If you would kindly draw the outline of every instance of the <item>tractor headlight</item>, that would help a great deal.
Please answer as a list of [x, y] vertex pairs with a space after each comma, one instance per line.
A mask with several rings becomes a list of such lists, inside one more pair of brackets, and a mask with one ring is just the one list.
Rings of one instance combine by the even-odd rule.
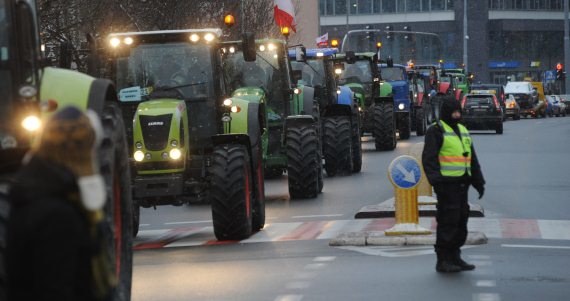
[[404, 110], [405, 109], [405, 105], [401, 103], [398, 105], [398, 109], [400, 110]]
[[260, 45], [259, 47], [259, 51], [263, 52], [263, 50], [264, 52], [266, 48], [265, 45]]
[[233, 46], [229, 48], [229, 52], [233, 54], [234, 52], [235, 54], [235, 46], [234, 48]]
[[127, 45], [132, 45], [134, 43], [134, 39], [131, 37], [126, 37], [123, 41], [124, 44]]
[[179, 148], [174, 148], [170, 150], [169, 155], [171, 159], [176, 160], [180, 159], [182, 154]]
[[144, 160], [145, 156], [143, 152], [141, 151], [137, 151], [134, 153], [134, 157], [135, 161], [140, 162]]
[[237, 113], [241, 111], [241, 108], [238, 106], [232, 106], [230, 110], [231, 110], [232, 113]]
[[340, 68], [336, 68], [335, 70], [335, 74], [339, 75], [342, 74], [342, 69]]
[[178, 145], [178, 144], [177, 140], [172, 140], [171, 143], [172, 148], [173, 147], [177, 147]]
[[275, 50], [276, 48], [276, 46], [275, 45], [270, 43], [269, 45], [268, 43], [268, 50], [271, 51]]
[[136, 148], [138, 149], [142, 149], [142, 143], [140, 142], [136, 142], [135, 145]]
[[118, 47], [119, 46], [121, 42], [119, 38], [115, 37], [114, 37], [110, 39], [110, 45], [114, 48]]
[[233, 102], [232, 99], [228, 98], [223, 101], [223, 105], [228, 107], [232, 106]]
[[28, 116], [23, 119], [21, 124], [24, 129], [30, 132], [34, 132], [38, 130], [41, 126], [41, 121], [38, 116], [33, 115], [29, 115], [31, 116]]
[[296, 87], [293, 91], [295, 95], [296, 93], [296, 95], [300, 94], [300, 90], [297, 88]]
[[208, 42], [209, 42], [213, 41], [215, 37], [214, 34], [210, 33], [208, 33], [204, 35], [204, 39]]
[[341, 94], [341, 90], [339, 89], [335, 92], [339, 95]]
[[192, 34], [190, 37], [190, 41], [195, 42], [199, 41], [200, 39], [199, 35], [197, 34]]

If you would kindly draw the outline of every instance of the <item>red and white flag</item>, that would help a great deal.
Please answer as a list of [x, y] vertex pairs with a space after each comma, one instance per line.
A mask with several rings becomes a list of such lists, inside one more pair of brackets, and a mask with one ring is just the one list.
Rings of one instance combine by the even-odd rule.
[[328, 38], [328, 33], [325, 34], [316, 38], [316, 43], [318, 47], [328, 47], [328, 42], [329, 36]]
[[296, 33], [296, 22], [295, 17], [294, 6], [291, 0], [274, 0], [274, 17], [276, 24], [280, 27], [287, 27], [291, 28]]

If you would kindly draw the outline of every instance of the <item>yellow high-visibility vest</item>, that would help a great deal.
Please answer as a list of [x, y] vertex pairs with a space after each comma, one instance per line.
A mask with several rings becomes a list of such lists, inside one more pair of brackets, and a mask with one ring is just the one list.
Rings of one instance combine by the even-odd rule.
[[449, 177], [461, 177], [466, 173], [471, 176], [471, 148], [472, 140], [468, 131], [463, 125], [458, 124], [458, 126], [461, 136], [460, 138], [451, 127], [443, 121], [439, 120], [439, 125], [443, 132], [443, 143], [438, 156], [440, 165], [441, 175]]

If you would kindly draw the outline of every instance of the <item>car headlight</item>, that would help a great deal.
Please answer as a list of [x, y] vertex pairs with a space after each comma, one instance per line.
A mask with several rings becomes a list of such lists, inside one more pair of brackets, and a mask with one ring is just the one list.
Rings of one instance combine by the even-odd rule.
[[174, 148], [170, 150], [169, 155], [171, 159], [176, 160], [180, 159], [182, 154], [179, 148]]

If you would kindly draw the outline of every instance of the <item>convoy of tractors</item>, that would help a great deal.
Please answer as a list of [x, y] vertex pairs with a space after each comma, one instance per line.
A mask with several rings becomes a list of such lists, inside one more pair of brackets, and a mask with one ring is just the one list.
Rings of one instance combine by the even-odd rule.
[[[307, 49], [301, 46], [289, 47], [284, 39], [256, 39], [253, 34], [243, 32], [241, 40], [227, 40], [219, 28], [113, 33], [108, 36], [103, 48], [92, 47], [92, 75], [107, 79], [98, 79], [66, 69], [46, 67], [42, 59], [35, 1], [24, 1], [8, 1], [9, 11], [19, 11], [10, 20], [8, 53], [18, 54], [11, 65], [7, 99], [12, 100], [7, 114], [2, 115], [0, 134], [2, 141], [0, 165], [3, 171], [16, 171], [37, 130], [22, 120], [41, 122], [42, 118], [67, 105], [94, 110], [101, 116], [105, 137], [99, 152], [101, 173], [105, 177], [109, 192], [106, 210], [110, 252], [120, 283], [115, 300], [129, 300], [132, 268], [132, 239], [138, 232], [140, 209], [162, 205], [181, 205], [199, 201], [211, 203], [214, 233], [219, 240], [240, 240], [248, 237], [265, 226], [265, 200], [264, 179], [287, 175], [290, 198], [316, 198], [323, 189], [324, 178], [361, 172], [362, 166], [362, 135], [372, 135], [377, 151], [395, 150], [398, 139], [408, 139], [414, 130], [420, 137], [437, 116], [438, 106], [432, 101], [433, 91], [449, 93], [439, 86], [447, 79], [452, 83], [461, 73], [442, 72], [438, 65], [428, 66], [399, 65], [375, 52], [339, 52], [337, 48]], [[8, 185], [8, 173], [2, 175], [1, 186]], [[0, 224], [4, 221], [5, 215], [0, 215]], [[0, 189], [0, 202], [4, 200]]]

